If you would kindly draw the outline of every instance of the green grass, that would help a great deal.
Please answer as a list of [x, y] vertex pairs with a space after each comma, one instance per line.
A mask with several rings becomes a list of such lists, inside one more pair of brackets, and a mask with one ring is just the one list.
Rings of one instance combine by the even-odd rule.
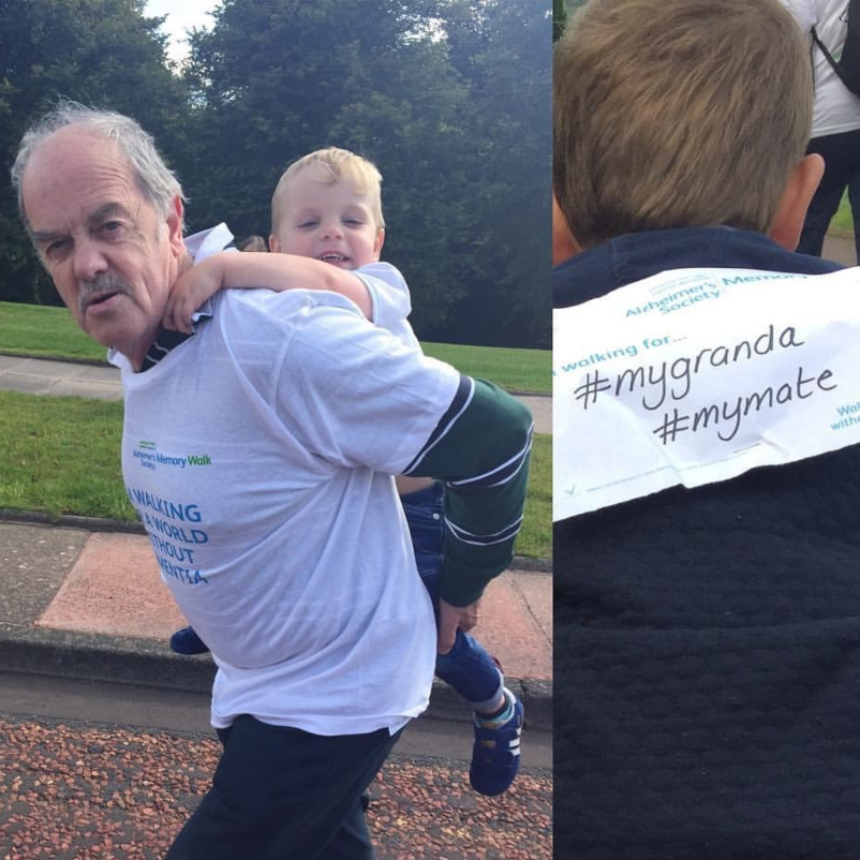
[[4, 455], [0, 460], [0, 507], [42, 512], [53, 516], [72, 514], [129, 520], [137, 517], [126, 497], [120, 473], [120, 446], [123, 408], [121, 402], [32, 396], [13, 392], [0, 392], [0, 436], [3, 440]]
[[451, 364], [463, 373], [492, 381], [507, 390], [523, 392], [551, 393], [551, 350], [539, 350], [497, 348], [435, 343], [422, 343], [423, 351], [428, 355]]
[[[0, 391], [0, 436], [3, 440], [3, 456], [0, 460], [0, 508], [35, 511], [55, 517], [67, 514], [138, 521], [125, 493], [120, 468], [120, 445], [122, 429], [122, 403], [61, 397], [47, 397]], [[518, 554], [549, 559], [551, 551], [551, 436], [538, 436], [535, 443], [525, 521], [517, 547]]]
[[[68, 311], [62, 308], [0, 302], [0, 351], [15, 354], [104, 361], [106, 349], [94, 342], [79, 329]], [[495, 348], [431, 343], [422, 345], [428, 355], [450, 363], [463, 373], [490, 380], [508, 390], [551, 393], [551, 354], [549, 350], [534, 350]]]
[[846, 238], [853, 239], [854, 235], [853, 224], [853, 219], [846, 191], [842, 199], [838, 210], [831, 222], [828, 232], [832, 235], [842, 238]]
[[64, 308], [0, 302], [0, 350], [10, 353], [63, 358], [104, 360], [106, 352], [104, 347], [96, 343], [80, 330], [68, 310]]
[[535, 435], [530, 468], [529, 485], [523, 527], [516, 545], [516, 554], [533, 558], [548, 559], [552, 557], [552, 436], [544, 434]]

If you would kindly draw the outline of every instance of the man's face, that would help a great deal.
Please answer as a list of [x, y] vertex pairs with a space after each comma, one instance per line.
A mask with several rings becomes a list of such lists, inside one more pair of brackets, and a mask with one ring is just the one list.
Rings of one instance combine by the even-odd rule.
[[369, 196], [357, 193], [348, 183], [341, 181], [329, 184], [316, 180], [310, 168], [298, 172], [281, 191], [286, 200], [281, 212], [280, 221], [270, 239], [270, 248], [277, 253], [289, 253], [322, 260], [343, 269], [354, 269], [378, 261], [384, 238], [384, 231], [377, 228], [372, 212]]
[[100, 343], [124, 353], [137, 369], [160, 328], [169, 289], [177, 276], [179, 262], [185, 250], [181, 235], [181, 202], [177, 197], [169, 215], [159, 215], [140, 191], [129, 164], [116, 145], [73, 125], [56, 132], [36, 149], [25, 172], [22, 185], [24, 207], [37, 250], [60, 295], [82, 329]]

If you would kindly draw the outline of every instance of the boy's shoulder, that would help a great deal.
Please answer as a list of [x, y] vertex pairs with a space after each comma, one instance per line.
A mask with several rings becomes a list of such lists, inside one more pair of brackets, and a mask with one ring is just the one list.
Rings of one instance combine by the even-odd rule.
[[337, 293], [319, 290], [293, 289], [278, 292], [263, 288], [245, 288], [247, 289], [221, 290], [211, 298], [214, 316], [228, 321], [232, 324], [248, 327], [259, 326], [263, 320], [270, 321], [274, 327], [297, 323], [316, 313], [344, 312], [361, 320], [365, 320], [357, 306], [347, 298]]
[[280, 348], [294, 343], [307, 341], [323, 351], [338, 340], [356, 336], [369, 324], [356, 305], [348, 299], [336, 293], [298, 289], [279, 292], [263, 289], [221, 290], [210, 299], [212, 316], [208, 325], [215, 329], [217, 341], [230, 345], [231, 353], [239, 359], [258, 360], [254, 358], [260, 350], [269, 355], [274, 345]]
[[201, 332], [204, 336], [201, 346], [208, 357], [228, 355], [254, 389], [270, 393], [285, 365], [302, 368], [303, 385], [322, 389], [330, 385], [333, 377], [350, 372], [352, 367], [368, 367], [376, 356], [384, 357], [393, 350], [394, 340], [388, 332], [370, 323], [353, 302], [341, 295], [324, 291], [290, 290], [277, 293], [269, 289], [222, 290], [212, 298], [212, 317]]
[[405, 288], [407, 286], [405, 278], [400, 270], [388, 262], [379, 261], [358, 268], [353, 270], [354, 275], [374, 278], [392, 286]]

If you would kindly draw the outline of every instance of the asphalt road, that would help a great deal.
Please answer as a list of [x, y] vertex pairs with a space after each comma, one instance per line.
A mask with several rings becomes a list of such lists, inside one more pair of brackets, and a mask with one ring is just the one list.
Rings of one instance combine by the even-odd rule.
[[[208, 697], [117, 685], [109, 685], [0, 673], [0, 860], [158, 860], [207, 787], [220, 748], [207, 725]], [[546, 733], [524, 732], [524, 767], [513, 788], [500, 798], [483, 798], [468, 787], [469, 728], [465, 724], [418, 720], [409, 729], [373, 785], [369, 821], [377, 847], [378, 860], [548, 860], [551, 856], [551, 737]]]

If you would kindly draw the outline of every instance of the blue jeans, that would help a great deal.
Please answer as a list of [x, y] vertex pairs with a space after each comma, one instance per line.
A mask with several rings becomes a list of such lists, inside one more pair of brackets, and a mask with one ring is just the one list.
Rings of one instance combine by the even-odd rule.
[[[473, 636], [458, 629], [454, 647], [446, 654], [437, 654], [436, 675], [447, 683], [476, 710], [489, 710], [497, 701], [504, 682], [503, 675], [493, 659]], [[401, 496], [401, 501], [410, 530], [418, 571], [433, 602], [438, 622], [438, 583], [440, 572], [444, 531], [442, 503], [444, 492], [442, 484], [438, 482], [428, 488]]]

